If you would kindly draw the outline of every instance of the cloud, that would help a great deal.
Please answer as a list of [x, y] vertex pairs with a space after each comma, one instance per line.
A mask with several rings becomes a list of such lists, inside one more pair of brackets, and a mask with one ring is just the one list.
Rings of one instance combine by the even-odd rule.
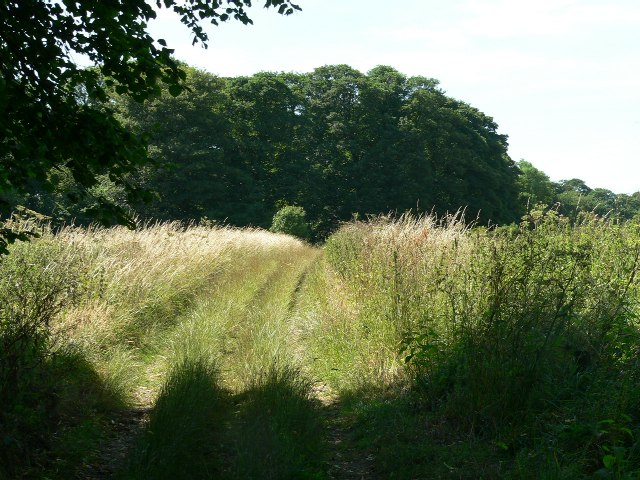
[[625, 2], [626, 5], [619, 3], [591, 3], [575, 0], [538, 0], [534, 2], [518, 2], [503, 0], [492, 1], [470, 0], [467, 5], [468, 18], [462, 21], [459, 27], [470, 35], [502, 39], [524, 37], [562, 37], [584, 33], [595, 28], [600, 29], [628, 27], [636, 27], [640, 21], [640, 3]]

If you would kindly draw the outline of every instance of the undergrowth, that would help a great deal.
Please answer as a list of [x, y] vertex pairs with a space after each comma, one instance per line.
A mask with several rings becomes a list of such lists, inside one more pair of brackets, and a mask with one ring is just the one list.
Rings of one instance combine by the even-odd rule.
[[[177, 444], [191, 445], [183, 439], [198, 440], [196, 425], [217, 417], [209, 411], [219, 396], [223, 405], [227, 384], [248, 382], [215, 377], [216, 360], [224, 351], [209, 356], [219, 344], [216, 340], [230, 334], [227, 323], [211, 331], [206, 320], [215, 311], [204, 307], [211, 296], [228, 288], [225, 297], [236, 311], [244, 312], [242, 295], [234, 288], [256, 272], [255, 289], [260, 289], [262, 271], [277, 269], [282, 259], [299, 250], [301, 256], [310, 248], [290, 237], [257, 230], [157, 224], [134, 231], [123, 229], [66, 229], [54, 234], [43, 227], [37, 240], [13, 245], [9, 255], [0, 258], [0, 433], [3, 447], [0, 451], [0, 477], [66, 478], [87, 475], [82, 469], [100, 460], [95, 456], [113, 440], [110, 419], [114, 413], [154, 405], [150, 427], [176, 436], [147, 449], [145, 455], [170, 461], [193, 456], [194, 449], [187, 448], [180, 454]], [[180, 329], [184, 332], [190, 324], [209, 332], [192, 334], [192, 351], [186, 352]], [[191, 411], [191, 417], [171, 421], [177, 407]], [[197, 313], [207, 312], [203, 322], [191, 322]], [[194, 468], [198, 469], [209, 468], [205, 462]], [[250, 297], [256, 292], [249, 287], [246, 294]], [[183, 436], [177, 426], [185, 428]], [[144, 463], [131, 460], [131, 465]]]
[[[316, 353], [332, 361], [313, 362], [312, 370], [334, 381], [345, 397], [355, 399], [351, 413], [363, 426], [381, 423], [379, 428], [400, 436], [395, 441], [363, 435], [370, 448], [380, 449], [381, 469], [399, 478], [416, 478], [415, 464], [445, 478], [576, 478], [595, 475], [600, 478], [636, 478], [640, 473], [640, 377], [638, 373], [638, 280], [640, 241], [638, 225], [616, 223], [587, 214], [574, 223], [551, 212], [532, 212], [520, 226], [492, 230], [467, 228], [459, 218], [404, 218], [346, 225], [326, 243], [330, 293], [314, 315], [319, 316], [310, 333]], [[411, 463], [400, 451], [416, 451]], [[328, 370], [351, 371], [349, 378]], [[449, 454], [441, 457], [445, 445]]]
[[[362, 459], [350, 472], [365, 472], [373, 478], [631, 479], [640, 477], [640, 334], [638, 328], [640, 227], [587, 215], [569, 221], [552, 211], [532, 211], [520, 225], [491, 229], [470, 227], [458, 216], [381, 218], [347, 224], [329, 238], [322, 252], [291, 237], [255, 230], [169, 224], [149, 226], [135, 232], [122, 229], [66, 229], [55, 234], [42, 227], [39, 239], [13, 245], [9, 255], [0, 259], [0, 478], [67, 478], [87, 476], [116, 440], [127, 456], [108, 473], [118, 478], [324, 479]], [[114, 415], [137, 411], [138, 431], [126, 444], [112, 427]]]

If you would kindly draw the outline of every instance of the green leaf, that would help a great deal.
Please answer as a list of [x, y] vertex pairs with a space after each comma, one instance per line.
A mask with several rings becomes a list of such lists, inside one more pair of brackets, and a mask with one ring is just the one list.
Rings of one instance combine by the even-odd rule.
[[179, 85], [175, 84], [169, 86], [169, 92], [173, 97], [177, 97], [178, 96], [182, 93], [183, 89], [183, 87]]
[[603, 458], [603, 463], [605, 467], [606, 468], [610, 470], [613, 468], [616, 463], [616, 457], [612, 455], [605, 455]]
[[633, 438], [633, 433], [630, 428], [625, 427], [621, 427], [619, 430], [624, 433], [628, 434], [629, 436]]

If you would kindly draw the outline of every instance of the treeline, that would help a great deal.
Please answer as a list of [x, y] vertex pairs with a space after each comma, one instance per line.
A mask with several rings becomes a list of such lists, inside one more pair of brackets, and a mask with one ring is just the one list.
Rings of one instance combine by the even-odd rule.
[[[82, 196], [70, 179], [54, 192], [43, 192], [35, 188], [29, 197], [12, 201], [59, 219], [84, 223], [91, 221], [91, 213], [103, 198], [128, 207], [139, 219], [198, 220], [205, 218], [240, 226], [250, 225], [268, 227], [277, 209], [288, 204], [304, 207], [316, 239], [324, 237], [342, 221], [369, 214], [407, 211], [443, 213], [465, 209], [467, 218], [478, 218], [481, 223], [504, 224], [519, 220], [529, 203], [559, 204], [569, 213], [588, 196], [596, 208], [630, 218], [640, 211], [640, 195], [622, 196], [600, 189], [592, 190], [577, 179], [553, 185], [545, 175], [526, 162], [514, 163], [507, 154], [507, 137], [498, 133], [493, 119], [465, 103], [447, 96], [434, 79], [406, 76], [388, 66], [379, 66], [364, 74], [346, 65], [323, 66], [310, 73], [259, 73], [249, 77], [223, 78], [186, 66], [188, 90], [175, 98], [168, 90], [142, 104], [115, 93], [106, 108], [116, 111], [121, 122], [135, 132], [145, 136], [154, 163], [139, 172], [134, 180], [153, 193], [149, 202], [131, 204], [106, 176], [87, 199]], [[51, 174], [65, 176], [63, 170]]]
[[574, 217], [578, 211], [586, 211], [593, 212], [601, 216], [605, 216], [622, 220], [627, 220], [640, 218], [640, 192], [636, 192], [630, 195], [626, 194], [617, 194], [608, 189], [600, 188], [591, 188], [582, 180], [575, 178], [556, 182], [552, 182], [546, 174], [525, 160], [520, 160], [517, 165], [520, 171], [518, 182], [520, 200], [528, 207], [534, 207], [539, 204], [552, 206], [565, 216]]

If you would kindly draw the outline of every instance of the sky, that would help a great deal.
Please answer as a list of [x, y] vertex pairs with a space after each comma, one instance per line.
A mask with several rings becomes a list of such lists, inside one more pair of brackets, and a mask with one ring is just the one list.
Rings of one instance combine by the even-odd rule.
[[388, 65], [409, 76], [418, 75], [439, 79], [441, 88], [450, 96], [470, 104], [493, 118], [509, 139], [509, 155], [515, 160], [526, 159], [556, 181], [578, 177], [592, 187], [608, 188], [619, 194], [640, 191], [640, 0], [297, 0], [303, 11], [285, 18], [271, 9], [262, 8], [263, 2], [256, 0], [249, 13], [255, 25], [230, 22], [207, 29], [211, 38], [207, 49], [191, 45], [192, 35], [170, 11], [161, 10], [148, 29], [154, 38], [165, 38], [179, 60], [221, 76], [249, 75], [261, 71], [308, 72], [323, 65], [347, 64], [365, 73], [377, 65]]

